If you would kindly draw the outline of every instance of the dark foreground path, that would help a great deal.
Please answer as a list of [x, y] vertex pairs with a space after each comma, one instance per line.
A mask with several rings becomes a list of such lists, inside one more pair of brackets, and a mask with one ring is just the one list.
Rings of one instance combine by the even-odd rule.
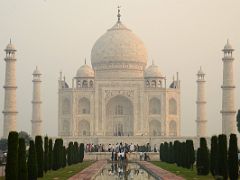
[[151, 174], [155, 174], [155, 178], [156, 176], [160, 179], [167, 180], [184, 180], [184, 178], [176, 175], [172, 173], [161, 168], [154, 165], [153, 164], [146, 161], [139, 161], [138, 163], [146, 170]]
[[94, 178], [104, 167], [107, 163], [107, 160], [100, 160], [94, 163], [90, 166], [73, 176], [68, 179], [69, 180], [90, 180]]

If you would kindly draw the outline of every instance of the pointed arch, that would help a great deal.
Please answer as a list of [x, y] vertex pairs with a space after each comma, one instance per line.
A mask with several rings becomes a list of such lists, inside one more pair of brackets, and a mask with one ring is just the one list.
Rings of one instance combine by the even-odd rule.
[[176, 115], [177, 113], [177, 103], [175, 99], [173, 98], [172, 97], [169, 101], [169, 114]]
[[177, 125], [175, 121], [173, 120], [171, 120], [169, 124], [169, 136], [177, 136]]
[[65, 114], [70, 114], [71, 108], [70, 100], [67, 98], [66, 97], [63, 101], [62, 108], [62, 113]]
[[62, 126], [62, 130], [64, 134], [65, 135], [69, 135], [69, 131], [70, 133], [69, 129], [70, 131], [70, 125], [69, 120], [63, 120]]
[[150, 121], [149, 128], [149, 135], [152, 136], [160, 136], [161, 134], [161, 122], [158, 122], [160, 121], [153, 119], [155, 120]]
[[78, 104], [78, 114], [90, 114], [90, 100], [84, 97], [82, 98], [80, 98]]
[[90, 123], [86, 120], [81, 120], [80, 122], [79, 120], [78, 127], [78, 131], [80, 136], [90, 136]]
[[124, 136], [133, 135], [134, 131], [134, 123], [133, 118], [134, 120], [133, 113], [133, 105], [131, 100], [126, 97], [121, 95], [117, 95], [117, 96], [111, 98], [108, 102], [106, 106], [106, 116], [105, 131], [105, 135]]
[[161, 114], [161, 101], [157, 98], [151, 98], [149, 102], [149, 114]]

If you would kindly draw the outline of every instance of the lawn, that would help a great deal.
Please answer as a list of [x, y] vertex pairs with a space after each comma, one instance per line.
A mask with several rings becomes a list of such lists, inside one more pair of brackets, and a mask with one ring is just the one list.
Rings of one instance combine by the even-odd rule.
[[[38, 178], [38, 180], [65, 180], [81, 171], [92, 164], [94, 162], [92, 161], [85, 161], [82, 163], [80, 163], [65, 167], [66, 168], [62, 168], [56, 171], [48, 171], [46, 174], [45, 173], [43, 178]], [[0, 177], [0, 180], [4, 180], [6, 178], [4, 177]]]
[[64, 168], [60, 169], [56, 171], [49, 171], [45, 174], [43, 178], [38, 178], [38, 180], [54, 180], [52, 179], [59, 180], [65, 180], [81, 171], [92, 164], [94, 162], [90, 161], [84, 161], [86, 162], [76, 164], [74, 165], [68, 166]]
[[157, 161], [153, 161], [152, 163], [157, 166], [160, 167], [177, 175], [180, 176], [184, 177], [187, 180], [212, 180], [214, 179], [212, 175], [210, 174], [207, 176], [198, 176], [196, 170], [196, 168], [194, 168], [194, 170], [184, 168], [176, 166], [175, 164], [171, 164], [163, 162]]

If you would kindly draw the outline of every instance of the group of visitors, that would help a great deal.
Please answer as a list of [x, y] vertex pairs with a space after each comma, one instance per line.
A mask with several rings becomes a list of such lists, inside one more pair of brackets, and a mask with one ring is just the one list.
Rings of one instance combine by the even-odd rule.
[[123, 148], [125, 152], [157, 152], [158, 150], [155, 143], [153, 149], [150, 145], [150, 143], [148, 143], [144, 145], [132, 144], [134, 143], [129, 144], [121, 142], [122, 143], [110, 144], [96, 144], [90, 143], [85, 145], [85, 152], [112, 152], [114, 150], [116, 152], [120, 151], [119, 149], [123, 150]]

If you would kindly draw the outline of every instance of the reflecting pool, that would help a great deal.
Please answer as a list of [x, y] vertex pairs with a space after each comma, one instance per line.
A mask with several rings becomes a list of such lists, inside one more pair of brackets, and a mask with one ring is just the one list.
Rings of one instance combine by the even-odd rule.
[[133, 179], [140, 180], [155, 180], [155, 178], [148, 173], [148, 172], [143, 169], [136, 163], [123, 163], [119, 162], [117, 163], [108, 163], [103, 169], [96, 177], [95, 180], [118, 180], [116, 179], [127, 180]]

